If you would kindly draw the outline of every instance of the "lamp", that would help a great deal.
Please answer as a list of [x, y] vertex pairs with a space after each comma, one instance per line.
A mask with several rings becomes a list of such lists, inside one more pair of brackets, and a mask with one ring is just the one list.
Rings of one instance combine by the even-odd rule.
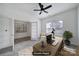
[[52, 27], [52, 32], [51, 32], [53, 35], [53, 39], [55, 39], [55, 35], [54, 37], [55, 33], [54, 31], [56, 30], [53, 28]]

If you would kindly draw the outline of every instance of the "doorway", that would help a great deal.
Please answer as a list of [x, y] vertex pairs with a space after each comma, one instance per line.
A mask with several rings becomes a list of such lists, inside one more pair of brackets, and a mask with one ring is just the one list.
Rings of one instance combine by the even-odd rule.
[[16, 44], [24, 41], [31, 40], [31, 23], [29, 22], [17, 20], [15, 20], [14, 23], [14, 34], [15, 32], [14, 37], [14, 43]]

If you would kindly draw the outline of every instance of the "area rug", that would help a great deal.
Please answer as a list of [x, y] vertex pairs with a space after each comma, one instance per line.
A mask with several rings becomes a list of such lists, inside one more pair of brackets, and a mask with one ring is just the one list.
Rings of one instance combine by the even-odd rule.
[[21, 50], [18, 52], [18, 56], [32, 56], [33, 48], [31, 47], [27, 47], [29, 48], [24, 48], [26, 49]]
[[65, 46], [61, 51], [59, 54], [61, 56], [75, 56], [76, 54], [76, 49], [69, 48]]
[[[58, 56], [75, 56], [76, 54], [76, 49], [69, 48], [65, 46], [61, 51], [61, 53], [60, 51]], [[28, 47], [24, 49], [19, 51], [18, 54], [18, 56], [34, 56], [32, 55], [33, 49], [32, 47]]]

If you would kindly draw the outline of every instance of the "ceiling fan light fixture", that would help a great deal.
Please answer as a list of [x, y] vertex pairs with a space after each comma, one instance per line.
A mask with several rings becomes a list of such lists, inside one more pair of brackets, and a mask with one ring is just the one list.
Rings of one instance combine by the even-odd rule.
[[48, 7], [44, 7], [44, 5], [40, 3], [38, 3], [40, 8], [41, 9], [34, 9], [34, 11], [40, 11], [39, 15], [42, 14], [42, 11], [46, 13], [49, 13], [45, 10], [50, 8], [51, 7], [53, 6], [51, 5], [46, 6]]

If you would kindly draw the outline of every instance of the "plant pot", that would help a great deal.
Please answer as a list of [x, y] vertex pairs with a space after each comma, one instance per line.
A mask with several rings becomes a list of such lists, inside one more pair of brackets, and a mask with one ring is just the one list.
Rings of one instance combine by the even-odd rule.
[[70, 45], [70, 41], [69, 40], [65, 40], [65, 44], [69, 46]]

